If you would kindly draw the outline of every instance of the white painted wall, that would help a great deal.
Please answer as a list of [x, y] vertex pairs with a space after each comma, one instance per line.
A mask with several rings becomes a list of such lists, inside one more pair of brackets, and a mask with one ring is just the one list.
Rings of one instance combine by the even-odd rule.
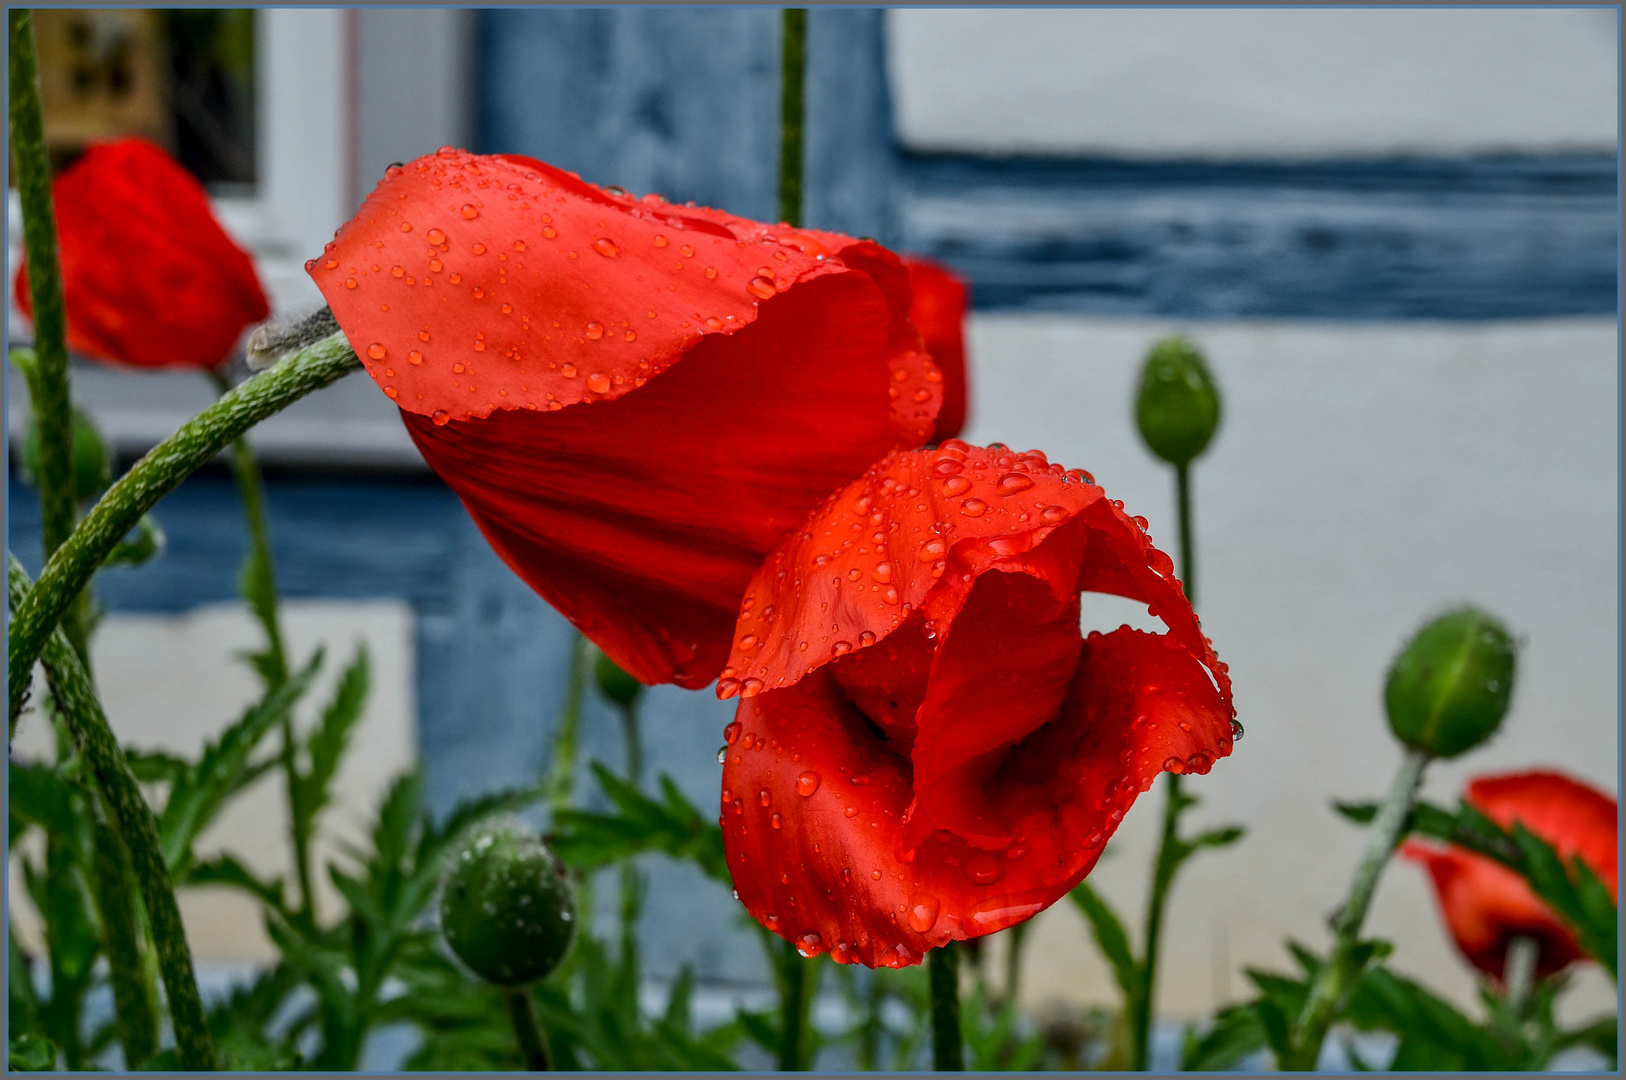
[[[372, 690], [332, 789], [332, 802], [318, 822], [314, 890], [321, 917], [332, 920], [344, 907], [323, 868], [328, 860], [344, 865], [343, 844], [365, 847], [375, 808], [391, 781], [417, 761], [414, 628], [410, 608], [401, 602], [294, 602], [283, 605], [284, 631], [291, 657], [302, 664], [319, 645], [327, 647], [323, 672], [295, 714], [302, 730], [318, 717], [360, 641], [367, 643]], [[92, 667], [111, 722], [125, 744], [197, 757], [200, 749], [259, 696], [258, 680], [234, 654], [261, 647], [260, 627], [241, 605], [212, 605], [181, 615], [109, 614], [92, 640]], [[230, 852], [263, 877], [281, 877], [293, 884], [286, 797], [280, 772], [272, 771], [230, 802], [194, 848], [201, 857]], [[195, 953], [207, 961], [271, 961], [276, 957], [255, 901], [225, 888], [191, 888], [180, 893], [181, 912]], [[25, 759], [49, 758], [54, 744], [51, 733], [32, 712], [21, 721], [13, 752]], [[11, 910], [26, 947], [39, 947], [38, 921], [27, 899], [20, 871], [10, 875]], [[264, 745], [268, 754], [281, 743], [274, 734]]]
[[891, 74], [900, 138], [912, 149], [997, 154], [1093, 154], [1162, 157], [1278, 157], [1614, 149], [1617, 142], [1617, 12], [1597, 9], [982, 9], [900, 9], [889, 12]]
[[[1084, 467], [1170, 550], [1176, 545], [1171, 474], [1142, 448], [1129, 409], [1145, 349], [1166, 332], [1189, 332], [1207, 355], [1224, 396], [1224, 425], [1194, 473], [1199, 608], [1221, 658], [1231, 665], [1245, 740], [1193, 788], [1205, 799], [1195, 824], [1245, 823], [1250, 835], [1237, 849], [1196, 857], [1180, 882], [1169, 917], [1162, 999], [1167, 1014], [1195, 1017], [1246, 991], [1243, 966], [1286, 967], [1285, 937], [1325, 944], [1324, 920], [1343, 895], [1360, 852], [1361, 834], [1330, 811], [1329, 800], [1380, 799], [1400, 758], [1384, 721], [1380, 692], [1389, 661], [1425, 618], [1465, 600], [1500, 615], [1523, 642], [1516, 695], [1503, 732], [1485, 749], [1431, 770], [1425, 796], [1450, 803], [1471, 774], [1552, 765], [1610, 792], [1617, 790], [1617, 328], [1606, 320], [1487, 325], [1249, 323], [1177, 324], [1062, 317], [976, 316], [969, 350], [975, 378], [967, 440], [1040, 448], [1069, 467]], [[1397, 943], [1394, 966], [1469, 1004], [1473, 982], [1443, 935], [1421, 871], [1396, 863], [1382, 883], [1368, 930]], [[1041, 918], [1031, 952], [1029, 994], [1113, 1002], [1112, 982], [1075, 911], [1063, 903]], [[1126, 914], [1141, 909], [1161, 805], [1156, 791], [1135, 805], [1092, 878]], [[1128, 602], [1106, 601], [1085, 614], [1103, 626], [1156, 624]], [[1606, 1010], [1614, 998], [1600, 978], [1574, 1005]]]

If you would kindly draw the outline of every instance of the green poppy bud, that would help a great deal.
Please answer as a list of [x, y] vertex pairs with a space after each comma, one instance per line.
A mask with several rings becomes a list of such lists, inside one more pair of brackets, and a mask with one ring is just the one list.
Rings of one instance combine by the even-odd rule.
[[1191, 342], [1183, 338], [1171, 337], [1157, 342], [1149, 352], [1143, 370], [1135, 406], [1137, 424], [1144, 441], [1156, 456], [1175, 466], [1185, 466], [1205, 449], [1217, 429], [1220, 419], [1220, 398], [1202, 356]]
[[606, 698], [623, 708], [629, 707], [638, 700], [645, 688], [640, 682], [621, 668], [603, 652], [595, 649], [594, 673], [597, 684]]
[[494, 824], [476, 833], [452, 862], [443, 881], [440, 902], [440, 930], [452, 952], [477, 976], [502, 987], [523, 987], [544, 978], [558, 966], [572, 944], [575, 918], [572, 890], [563, 868], [539, 838], [517, 823]]
[[1502, 624], [1490, 615], [1464, 607], [1441, 616], [1428, 623], [1404, 649], [1389, 670], [1385, 692], [1385, 703], [1391, 728], [1400, 742], [1439, 757], [1454, 757], [1482, 743], [1497, 730], [1509, 705], [1515, 674], [1516, 645]]
[[[99, 431], [85, 414], [76, 409], [72, 413], [72, 470], [75, 500], [82, 502], [95, 496], [108, 485], [111, 475], [110, 460]], [[41, 441], [37, 425], [30, 425], [26, 432], [20, 449], [19, 462], [24, 479], [31, 485], [37, 485]]]

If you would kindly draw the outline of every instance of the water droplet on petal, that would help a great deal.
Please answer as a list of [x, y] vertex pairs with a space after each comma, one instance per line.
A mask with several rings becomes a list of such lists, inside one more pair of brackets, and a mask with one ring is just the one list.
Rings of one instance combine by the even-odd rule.
[[925, 933], [931, 930], [937, 921], [940, 909], [940, 902], [936, 897], [923, 896], [917, 898], [908, 913], [908, 922], [911, 929], [918, 933]]
[[478, 209], [472, 204], [463, 204], [460, 209], [461, 216], [467, 220], [475, 219], [479, 213]]
[[797, 776], [796, 789], [798, 796], [809, 797], [818, 789], [821, 783], [821, 777], [816, 771], [806, 771]]
[[974, 518], [982, 516], [987, 511], [988, 507], [984, 501], [976, 498], [967, 498], [961, 506], [961, 513], [965, 516]]
[[956, 497], [968, 491], [971, 486], [970, 480], [962, 476], [953, 476], [942, 482], [941, 488], [943, 495], [950, 497]]
[[[736, 720], [729, 723], [724, 729], [724, 737], [727, 744], [732, 745], [736, 742], [740, 734], [742, 726], [740, 722]], [[734, 682], [734, 680], [722, 680], [725, 682]], [[722, 683], [719, 683], [719, 688], [722, 689]]]
[[750, 279], [746, 286], [747, 292], [759, 299], [768, 299], [776, 295], [777, 287], [773, 281], [765, 277], [758, 275]]
[[1013, 472], [1005, 475], [997, 482], [996, 489], [1002, 496], [1010, 496], [1028, 490], [1034, 486], [1034, 481], [1029, 475], [1019, 472]]
[[446, 243], [447, 238], [443, 230], [436, 228], [431, 228], [426, 235], [429, 243], [436, 246]]
[[822, 941], [820, 935], [814, 932], [809, 932], [802, 935], [798, 940], [797, 946], [799, 954], [805, 958], [810, 958], [817, 955]]
[[762, 680], [755, 678], [747, 678], [741, 683], [740, 694], [743, 697], [752, 697], [761, 692], [764, 686]]
[[968, 879], [978, 885], [986, 886], [998, 881], [1004, 874], [1005, 868], [1002, 862], [984, 854], [979, 854], [970, 858], [965, 865], [965, 873]]
[[450, 418], [448, 413], [444, 410], [435, 410], [432, 415], [431, 420], [438, 426], [443, 426], [448, 423]]
[[385, 346], [380, 343], [373, 343], [368, 346], [367, 353], [370, 358], [374, 360], [380, 360], [384, 359], [386, 352]]
[[607, 258], [614, 258], [618, 256], [619, 250], [618, 246], [611, 240], [605, 238], [595, 239], [592, 245], [595, 251]]
[[1169, 756], [1163, 763], [1163, 771], [1169, 772], [1177, 775], [1182, 774], [1185, 770], [1185, 764], [1180, 758], [1173, 756]]
[[607, 393], [611, 388], [611, 379], [604, 373], [593, 373], [588, 376], [587, 381], [588, 388], [596, 393]]
[[839, 640], [832, 645], [832, 654], [836, 656], [841, 656], [851, 652], [853, 648], [852, 643], [844, 640]]

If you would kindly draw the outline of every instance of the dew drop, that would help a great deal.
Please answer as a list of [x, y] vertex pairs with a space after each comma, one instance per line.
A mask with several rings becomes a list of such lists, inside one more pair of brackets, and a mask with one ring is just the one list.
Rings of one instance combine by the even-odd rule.
[[704, 271], [704, 276], [709, 280], [715, 280], [718, 273], [714, 267], [707, 267]]
[[478, 209], [472, 204], [463, 204], [460, 209], [461, 216], [467, 220], [475, 219], [479, 213]]
[[1005, 871], [1003, 863], [985, 854], [979, 854], [969, 859], [965, 865], [964, 871], [967, 878], [975, 884], [983, 886], [991, 885], [1002, 877]]
[[741, 697], [752, 697], [761, 692], [764, 687], [762, 680], [755, 678], [746, 678], [741, 684], [740, 693]]
[[1233, 718], [1230, 722], [1230, 728], [1233, 741], [1241, 741], [1244, 735], [1244, 728], [1241, 722]]
[[448, 423], [450, 418], [448, 413], [444, 410], [435, 410], [432, 415], [431, 420], [438, 426], [443, 426]]
[[961, 506], [961, 513], [966, 516], [974, 518], [982, 516], [987, 511], [988, 507], [984, 501], [976, 498], [967, 498]]
[[401, 232], [406, 233], [412, 231], [413, 225], [409, 222], [403, 222], [400, 224], [399, 228]]
[[557, 235], [557, 230], [551, 226], [544, 226], [541, 231], [544, 238], [549, 239], [554, 239]]
[[1174, 756], [1169, 756], [1163, 763], [1163, 771], [1169, 772], [1178, 775], [1185, 772], [1185, 762]]
[[656, 248], [663, 248], [667, 246], [669, 242], [665, 236], [660, 234], [656, 234], [653, 239], [653, 243]]
[[859, 646], [867, 648], [875, 643], [876, 635], [871, 631], [865, 630], [860, 633], [859, 638]]
[[852, 651], [853, 647], [852, 643], [844, 640], [837, 640], [832, 647], [832, 654], [836, 656], [842, 656]]
[[560, 366], [560, 374], [564, 377], [569, 378], [573, 378], [577, 375], [578, 370], [574, 364], [568, 362]]
[[[739, 693], [741, 685], [739, 679], [723, 678], [717, 684], [717, 696], [721, 699], [730, 699]], [[738, 735], [738, 722], [730, 725], [734, 729], [734, 735]], [[725, 727], [725, 737], [727, 737], [729, 729]]]
[[750, 279], [746, 287], [747, 292], [759, 299], [768, 299], [777, 294], [777, 288], [773, 281], [761, 275], [757, 275]]
[[931, 930], [937, 921], [940, 909], [940, 902], [936, 897], [923, 896], [916, 899], [908, 913], [908, 922], [911, 929], [918, 933], [925, 933]]
[[612, 241], [606, 238], [595, 239], [592, 246], [601, 255], [608, 258], [614, 258], [618, 256], [619, 252], [618, 246]]
[[716, 757], [718, 765], [722, 765], [726, 763], [727, 751], [728, 749], [726, 745], [718, 749]]
[[585, 334], [591, 340], [598, 340], [602, 338], [604, 333], [604, 327], [600, 324], [596, 322], [591, 322], [586, 325]]
[[817, 772], [811, 770], [802, 772], [797, 778], [796, 789], [798, 796], [809, 797], [818, 789], [821, 783], [821, 777]]
[[601, 373], [592, 373], [587, 378], [587, 387], [595, 393], [607, 393], [611, 388], [611, 380], [608, 375]]
[[373, 343], [368, 346], [367, 353], [370, 358], [374, 360], [382, 360], [386, 354], [385, 346], [380, 343]]
[[817, 955], [822, 941], [820, 935], [814, 932], [809, 932], [802, 935], [798, 940], [797, 948], [800, 955], [805, 958], [810, 958]]
[[1034, 481], [1029, 475], [1019, 472], [1012, 472], [1001, 477], [997, 483], [996, 490], [1003, 496], [1010, 496], [1031, 489], [1034, 485]]
[[441, 230], [437, 228], [431, 228], [426, 235], [429, 243], [436, 246], [446, 243], [446, 234]]
[[970, 489], [971, 485], [970, 480], [962, 476], [951, 476], [942, 483], [941, 491], [944, 495], [950, 497], [957, 497]]

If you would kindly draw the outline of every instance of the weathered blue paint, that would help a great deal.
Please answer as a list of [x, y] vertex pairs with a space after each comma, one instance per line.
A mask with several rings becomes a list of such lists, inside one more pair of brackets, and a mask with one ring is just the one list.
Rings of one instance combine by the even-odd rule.
[[[1617, 310], [1617, 167], [1612, 156], [1227, 163], [970, 158], [899, 153], [892, 128], [880, 11], [814, 9], [810, 16], [807, 224], [881, 239], [898, 249], [940, 257], [970, 278], [974, 306], [986, 310], [1043, 310], [1119, 316], [1483, 319], [1612, 314]], [[535, 155], [602, 182], [723, 207], [758, 218], [773, 215], [779, 13], [775, 10], [526, 9], [483, 12], [482, 148]]]

